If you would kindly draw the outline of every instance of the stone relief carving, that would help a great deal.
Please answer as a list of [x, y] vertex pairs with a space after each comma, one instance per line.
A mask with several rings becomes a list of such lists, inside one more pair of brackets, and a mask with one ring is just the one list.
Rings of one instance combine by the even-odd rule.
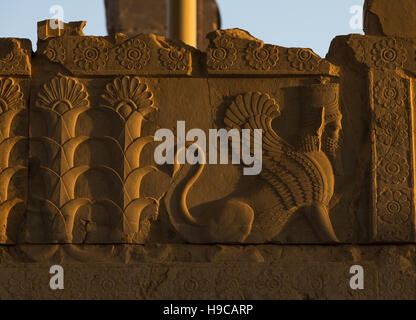
[[[390, 27], [379, 32], [371, 18], [388, 14], [374, 3], [391, 3], [386, 0], [373, 0], [366, 28], [372, 28], [372, 34], [343, 36], [335, 38], [325, 60], [306, 48], [287, 48], [266, 44], [241, 30], [218, 30], [208, 35], [209, 49], [204, 52], [155, 35], [84, 37], [82, 29], [86, 22], [67, 23], [63, 29], [51, 29], [47, 20], [38, 24], [38, 51], [32, 54], [29, 41], [18, 39], [0, 39], [0, 242], [0, 298], [78, 298], [81, 291], [88, 298], [198, 298], [202, 299], [279, 298], [406, 298], [415, 297], [414, 246], [407, 244], [415, 242], [415, 168], [414, 110], [416, 59], [414, 38], [390, 30], [392, 21], [379, 20]], [[232, 164], [222, 166], [194, 165], [155, 166], [153, 156], [155, 131], [161, 128], [174, 128], [178, 119], [206, 132], [212, 128], [263, 129], [263, 169], [260, 176], [248, 178], [242, 175], [243, 166]], [[47, 267], [55, 263], [64, 264], [67, 272], [64, 292], [49, 291]], [[366, 271], [366, 290], [352, 292], [345, 277], [352, 262], [362, 264]], [[331, 247], [310, 244], [342, 243]], [[413, 21], [406, 32], [414, 32]]]
[[[185, 174], [176, 179], [167, 195], [166, 206], [175, 229], [186, 239], [191, 242], [202, 242], [227, 243], [244, 242], [251, 232], [261, 233], [266, 241], [277, 236], [294, 212], [300, 208], [306, 208], [305, 212], [320, 239], [325, 242], [338, 242], [329, 215], [329, 203], [334, 191], [334, 174], [328, 156], [334, 161], [338, 140], [338, 134], [341, 127], [341, 115], [338, 102], [338, 84], [329, 85], [312, 85], [301, 90], [304, 97], [302, 113], [302, 131], [297, 148], [289, 144], [276, 133], [271, 124], [274, 119], [280, 115], [280, 108], [277, 102], [265, 93], [249, 92], [236, 97], [225, 113], [224, 124], [230, 129], [261, 129], [263, 133], [263, 169], [260, 176], [273, 187], [279, 202], [274, 208], [273, 219], [263, 220], [252, 232], [252, 223], [256, 224], [256, 210], [243, 201], [232, 197], [202, 204], [196, 208], [188, 209], [187, 196], [194, 183], [200, 178], [204, 165], [196, 165]], [[326, 129], [326, 141], [322, 144], [322, 133]]]
[[190, 74], [192, 70], [192, 60], [197, 51], [188, 47], [182, 47], [172, 41], [156, 35], [141, 34], [132, 38], [128, 38], [122, 34], [106, 37], [87, 37], [83, 35], [84, 22], [64, 24], [65, 29], [59, 33], [49, 27], [49, 23], [43, 21], [38, 24], [40, 31], [38, 52], [51, 61], [59, 63], [76, 76], [81, 75], [87, 75], [94, 76], [98, 74], [105, 75], [142, 75], [158, 73], [167, 75], [176, 74]]
[[265, 46], [261, 43], [257, 42], [253, 42], [248, 45], [246, 51], [246, 55], [245, 57], [248, 62], [250, 66], [257, 70], [269, 70], [276, 65], [279, 59], [279, 51], [276, 47], [268, 45]]
[[50, 60], [53, 62], [64, 63], [66, 56], [66, 51], [64, 47], [63, 46], [62, 41], [59, 40], [61, 39], [51, 39], [49, 45], [42, 53], [44, 55]]
[[[206, 243], [251, 243], [286, 242], [278, 237], [293, 223], [303, 217], [308, 221], [302, 232], [317, 236], [319, 242], [355, 241], [352, 235], [355, 221], [350, 222], [349, 233], [342, 231], [341, 222], [353, 215], [369, 216], [362, 226], [373, 238], [382, 241], [414, 241], [413, 152], [412, 121], [413, 71], [416, 67], [411, 41], [407, 39], [352, 35], [335, 41], [347, 46], [359, 66], [366, 65], [371, 125], [372, 178], [367, 178], [373, 193], [370, 209], [359, 203], [364, 213], [356, 213], [354, 202], [348, 210], [340, 208], [351, 199], [343, 187], [355, 171], [350, 168], [355, 165], [340, 147], [344, 123], [341, 103], [347, 110], [347, 130], [352, 131], [350, 108], [338, 88], [344, 86], [336, 65], [315, 55], [310, 49], [281, 47], [266, 44], [241, 30], [220, 30], [209, 34], [210, 45], [206, 54], [155, 35], [141, 35], [128, 39], [122, 35], [107, 37], [85, 37], [82, 33], [83, 23], [71, 23], [66, 31], [57, 34], [41, 22], [39, 47], [35, 63], [47, 64], [49, 69], [60, 68], [60, 72], [35, 75], [32, 85], [29, 133], [29, 195], [12, 196], [27, 214], [23, 238], [30, 243], [144, 243], [151, 241]], [[158, 127], [171, 127], [181, 118], [206, 130], [213, 127], [263, 129], [263, 170], [259, 179], [252, 182], [266, 195], [253, 199], [249, 192], [241, 192], [248, 184], [239, 175], [240, 165], [214, 171], [208, 166], [176, 166], [172, 179], [163, 173], [166, 168], [156, 167], [152, 159], [153, 135]], [[2, 78], [1, 105], [6, 125], [1, 128], [2, 140], [27, 143], [27, 134], [14, 134], [13, 121], [7, 114], [28, 112], [16, 105], [24, 105], [20, 81], [8, 76]], [[27, 60], [24, 42], [8, 40], [9, 48], [0, 57], [4, 61], [20, 54], [20, 62]], [[16, 234], [17, 223], [8, 231], [8, 210], [4, 208], [2, 242], [11, 241], [7, 234]], [[262, 81], [231, 83], [232, 76], [266, 75]], [[21, 63], [15, 71], [3, 68], [1, 72], [30, 74], [30, 70]], [[356, 150], [351, 139], [346, 137], [348, 153]], [[211, 115], [218, 112], [221, 124], [211, 122]], [[206, 198], [192, 193], [199, 188], [206, 191]], [[270, 207], [259, 205], [267, 196], [270, 200]], [[8, 167], [17, 167], [4, 160], [4, 176]], [[215, 193], [217, 182], [225, 197]], [[207, 174], [218, 177], [205, 183]], [[23, 158], [21, 172], [28, 166]], [[183, 91], [190, 83], [195, 89]], [[11, 200], [3, 195], [2, 202]], [[347, 173], [343, 174], [344, 159]]]
[[40, 159], [39, 178], [44, 184], [42, 189], [34, 188], [34, 193], [30, 196], [35, 200], [41, 202], [44, 213], [45, 224], [49, 226], [48, 233], [54, 240], [72, 242], [72, 231], [75, 215], [78, 209], [83, 203], [80, 199], [75, 199], [75, 181], [79, 174], [74, 162], [74, 154], [77, 146], [76, 141], [76, 125], [79, 115], [90, 107], [88, 95], [82, 83], [75, 79], [64, 76], [56, 76], [43, 86], [37, 97], [35, 108], [31, 109], [32, 114], [36, 113], [44, 122], [39, 124], [39, 133], [32, 130], [32, 157], [36, 155]]
[[165, 200], [170, 220], [177, 231], [188, 241], [192, 243], [235, 243], [244, 242], [251, 230], [254, 217], [254, 211], [249, 205], [242, 201], [235, 199], [225, 199], [203, 204], [190, 210], [188, 209], [187, 200], [188, 193], [201, 174], [204, 168], [205, 164], [200, 164], [199, 166], [195, 166], [184, 175], [177, 177], [167, 194]]
[[86, 38], [79, 42], [74, 50], [74, 61], [77, 66], [82, 69], [86, 71], [96, 71], [103, 68], [106, 64], [108, 59], [108, 49], [104, 41], [100, 39], [94, 38]]
[[338, 41], [343, 41], [352, 49], [357, 63], [364, 64], [369, 90], [368, 106], [372, 113], [371, 126], [371, 136], [373, 164], [372, 175], [372, 206], [373, 214], [371, 222], [372, 241], [413, 241], [415, 236], [413, 183], [414, 167], [413, 161], [414, 144], [412, 135], [413, 129], [413, 79], [415, 64], [413, 45], [409, 40], [392, 37], [364, 36], [352, 35]]
[[31, 50], [30, 40], [23, 40], [8, 38], [1, 39], [0, 56], [0, 75], [8, 76], [15, 75], [26, 75], [30, 74], [31, 70], [30, 54]]
[[231, 38], [225, 36], [213, 40], [213, 47], [208, 49], [207, 57], [207, 65], [214, 70], [222, 70], [229, 69], [234, 63], [237, 59], [237, 51]]
[[0, 68], [4, 70], [4, 72], [8, 72], [12, 73], [14, 72], [16, 67], [18, 67], [23, 56], [19, 54], [20, 48], [20, 43], [14, 39], [11, 39], [9, 43], [11, 47], [9, 52], [4, 55], [0, 60]]
[[230, 30], [219, 30], [211, 33], [207, 36], [211, 41], [207, 51], [207, 65], [209, 74], [219, 74], [223, 73], [230, 74], [254, 74], [260, 72], [264, 72], [270, 74], [299, 73], [310, 72], [313, 74], [328, 74], [338, 76], [338, 70], [334, 65], [330, 65], [314, 53], [310, 49], [296, 48], [286, 48], [278, 46], [266, 44], [240, 29], [234, 29]]
[[117, 49], [117, 59], [121, 65], [129, 70], [136, 69], [140, 69], [148, 63], [150, 59], [150, 51], [148, 48], [147, 44], [143, 41], [139, 39], [134, 39], [124, 42], [121, 47]]
[[[49, 34], [39, 40], [39, 54], [71, 71], [73, 75], [58, 75], [37, 80], [45, 83], [38, 91], [32, 90], [36, 100], [31, 107], [30, 147], [31, 169], [27, 230], [42, 221], [48, 231], [45, 237], [28, 232], [26, 239], [30, 242], [55, 241], [69, 243], [146, 242], [148, 238], [163, 239], [165, 233], [155, 230], [170, 222], [188, 242], [260, 243], [274, 241], [289, 224], [300, 215], [306, 217], [321, 242], [345, 241], [346, 236], [335, 233], [339, 219], [336, 206], [344, 194], [336, 182], [343, 155], [340, 149], [341, 111], [337, 85], [327, 83], [322, 74], [338, 82], [339, 68], [316, 55], [309, 49], [280, 47], [265, 44], [240, 30], [217, 31], [209, 35], [211, 42], [206, 59], [189, 48], [156, 36], [142, 35], [129, 39], [121, 35], [110, 37], [86, 37], [81, 34], [83, 25], [79, 24], [59, 35]], [[161, 74], [188, 76], [193, 72], [204, 72], [204, 67], [211, 77], [208, 81], [210, 100], [224, 95], [214, 103], [224, 105], [223, 118], [228, 128], [261, 128], [266, 138], [261, 185], [270, 187], [274, 208], [261, 208], [245, 194], [239, 195], [238, 179], [230, 180], [236, 185], [228, 197], [210, 196], [214, 201], [199, 199], [194, 206], [192, 191], [203, 185], [205, 168], [192, 168], [195, 184], [182, 182], [187, 168], [178, 169], [170, 186], [158, 178], [148, 178], [150, 173], [159, 174], [164, 170], [155, 167], [149, 159], [154, 130], [160, 125], [154, 119], [162, 119], [163, 126], [170, 127], [170, 112], [162, 94], [164, 86], [157, 77]], [[412, 161], [407, 153], [411, 145], [403, 132], [411, 128], [410, 115], [404, 111], [412, 94], [412, 82], [396, 73], [397, 68], [409, 68], [409, 44], [404, 40], [387, 41], [373, 36], [369, 45], [359, 36], [349, 36], [348, 43], [357, 59], [375, 69], [372, 96], [376, 109], [374, 130], [380, 162], [377, 171], [379, 196], [386, 204], [377, 203], [379, 230], [393, 230], [392, 225], [406, 226], [412, 221], [413, 200], [408, 186]], [[267, 86], [245, 85], [240, 89], [230, 86], [229, 93], [211, 93], [220, 74], [273, 74], [280, 77], [273, 81], [296, 90], [295, 99], [286, 94], [284, 86], [276, 91]], [[240, 109], [265, 118], [271, 123], [231, 123], [242, 113]], [[296, 136], [290, 136], [287, 126], [283, 128], [271, 124], [284, 119], [298, 116]], [[275, 105], [276, 113], [260, 115], [262, 98]], [[148, 184], [140, 190], [143, 183], [165, 184], [156, 197]], [[160, 201], [165, 193], [167, 216], [159, 215]], [[155, 98], [163, 103], [162, 113], [153, 116]], [[212, 204], [215, 214], [206, 217], [203, 213]], [[293, 72], [301, 78], [291, 81], [284, 78]], [[142, 120], [150, 119], [148, 127], [142, 135]], [[140, 159], [143, 149], [146, 162], [142, 167]], [[313, 86], [308, 77], [323, 82]], [[146, 76], [153, 90], [138, 75]], [[187, 97], [180, 103], [190, 103], [191, 98]], [[391, 72], [387, 78], [377, 73]], [[93, 72], [105, 77], [97, 80]], [[283, 108], [284, 117], [278, 117]]]
[[374, 87], [375, 109], [375, 125], [374, 129], [376, 142], [375, 147], [377, 154], [377, 180], [375, 180], [378, 190], [379, 197], [376, 209], [378, 218], [377, 227], [381, 239], [389, 240], [392, 238], [399, 238], [410, 240], [410, 233], [404, 234], [395, 234], [396, 230], [400, 229], [406, 226], [413, 212], [413, 200], [411, 203], [412, 193], [409, 187], [410, 174], [411, 170], [410, 164], [412, 160], [408, 153], [410, 149], [409, 140], [406, 134], [411, 126], [409, 123], [410, 117], [406, 109], [408, 102], [409, 91], [405, 80], [392, 74], [389, 78], [377, 81]]
[[[85, 226], [85, 237], [91, 232], [101, 229], [101, 233], [106, 229], [107, 241], [131, 241], [139, 232], [140, 213], [145, 206], [156, 203], [153, 199], [140, 197], [140, 183], [142, 178], [153, 170], [153, 167], [140, 167], [140, 153], [145, 145], [153, 141], [152, 137], [141, 137], [141, 122], [147, 114], [155, 110], [152, 99], [152, 95], [147, 86], [135, 77], [131, 78], [127, 76], [119, 78], [108, 84], [102, 97], [102, 105], [91, 108], [89, 97], [85, 87], [79, 80], [59, 74], [43, 86], [37, 97], [36, 106], [31, 112], [40, 114], [38, 121], [42, 118], [45, 128], [33, 129], [31, 139], [33, 147], [32, 157], [40, 160], [39, 174], [33, 178], [35, 184], [38, 179], [43, 187], [33, 191], [32, 202], [42, 201], [41, 211], [47, 211], [43, 215], [52, 239], [59, 242], [72, 242], [75, 219], [77, 215], [82, 215]], [[92, 125], [90, 121], [95, 118], [105, 119], [113, 124], [111, 128], [102, 128], [100, 124]], [[107, 217], [107, 221], [97, 218], [97, 214]]]
[[289, 62], [291, 67], [297, 70], [302, 71], [306, 70], [309, 71], [313, 71], [319, 66], [320, 60], [317, 56], [312, 53], [310, 49], [290, 49], [288, 52], [288, 56], [287, 58]]
[[407, 51], [404, 47], [402, 42], [397, 39], [384, 39], [375, 43], [371, 52], [371, 59], [375, 66], [375, 67], [395, 69], [398, 68], [402, 68], [407, 59]]
[[146, 206], [158, 204], [156, 199], [140, 196], [140, 187], [142, 179], [148, 174], [157, 169], [153, 166], [140, 166], [140, 156], [142, 151], [145, 146], [153, 141], [153, 136], [142, 136], [141, 132], [142, 122], [148, 114], [157, 110], [153, 102], [153, 95], [145, 84], [136, 77], [131, 78], [127, 76], [121, 78], [117, 78], [111, 83], [106, 86], [106, 92], [101, 97], [106, 101], [103, 105], [104, 108], [110, 108], [115, 111], [123, 118], [124, 126], [119, 137], [115, 137], [121, 150], [124, 159], [123, 164], [124, 170], [118, 173], [118, 177], [123, 186], [124, 198], [119, 210], [123, 211], [124, 223], [124, 228], [126, 235], [126, 240], [130, 241], [142, 231], [140, 228], [140, 221], [141, 213]]
[[[217, 259], [226, 258], [215, 263], [208, 260], [198, 260], [199, 255], [192, 251], [191, 246], [171, 247], [167, 246], [162, 249], [166, 253], [154, 259], [151, 248], [142, 249], [142, 246], [126, 246], [120, 245], [118, 250], [113, 250], [108, 255], [105, 263], [79, 263], [73, 261], [62, 246], [58, 250], [66, 273], [66, 290], [50, 290], [47, 285], [51, 276], [45, 271], [53, 260], [49, 260], [45, 263], [30, 264], [30, 268], [22, 268], [13, 263], [1, 267], [0, 292], [2, 297], [12, 299], [78, 299], [81, 291], [86, 299], [137, 299], [174, 298], [189, 299], [193, 298], [206, 299], [219, 297], [223, 299], [268, 299], [285, 298], [302, 299], [306, 296], [324, 300], [329, 297], [340, 299], [381, 299], [387, 296], [393, 299], [408, 299], [416, 296], [414, 285], [414, 270], [410, 258], [414, 252], [414, 248], [408, 244], [399, 248], [368, 246], [366, 251], [363, 247], [337, 246], [329, 252], [326, 246], [308, 246], [308, 253], [303, 252], [309, 263], [299, 266], [298, 256], [301, 252], [298, 246], [257, 246], [255, 253], [263, 258], [263, 262], [253, 260], [252, 251], [235, 246], [199, 246], [206, 255]], [[365, 258], [363, 264], [368, 273], [366, 290], [352, 291], [344, 279], [340, 280], [350, 268], [350, 261], [345, 261], [345, 253], [357, 252]], [[2, 261], [12, 262], [11, 257], [18, 255], [18, 246], [8, 246], [1, 254]], [[131, 261], [119, 261], [123, 256], [131, 255]], [[184, 254], [192, 260], [178, 260]], [[398, 265], [398, 260], [403, 260], [402, 265]], [[96, 256], [91, 254], [90, 261]]]
[[[27, 146], [27, 138], [19, 134], [14, 126], [24, 124], [18, 119], [21, 117], [25, 118], [26, 115], [24, 95], [18, 81], [12, 78], [4, 78], [0, 77], [0, 149], [2, 155], [0, 159], [0, 179], [1, 183], [0, 194], [0, 243], [9, 243], [17, 240], [17, 235], [10, 230], [14, 227], [12, 222], [8, 218], [14, 219], [14, 215], [20, 215], [24, 209], [24, 203], [26, 195], [25, 184], [22, 180], [19, 185], [19, 179], [24, 179], [27, 173], [27, 167], [26, 160], [23, 158], [28, 156], [24, 151]], [[22, 190], [15, 189], [17, 188], [21, 187]], [[20, 232], [20, 228], [16, 231]]]
[[159, 51], [160, 57], [159, 57], [161, 64], [170, 70], [181, 70], [185, 71], [187, 67], [189, 64], [189, 56], [186, 51], [185, 48], [178, 49], [171, 47], [167, 48], [161, 48]]

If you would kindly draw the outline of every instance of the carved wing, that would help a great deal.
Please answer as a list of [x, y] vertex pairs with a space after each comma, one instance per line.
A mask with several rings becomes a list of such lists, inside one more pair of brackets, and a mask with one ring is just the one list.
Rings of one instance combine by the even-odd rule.
[[253, 129], [263, 129], [263, 143], [262, 147], [263, 153], [263, 169], [260, 176], [268, 182], [275, 190], [282, 208], [287, 210], [305, 203], [312, 202], [313, 196], [313, 183], [311, 179], [314, 181], [319, 178], [319, 173], [317, 179], [315, 169], [311, 167], [309, 161], [301, 154], [297, 152], [292, 146], [280, 137], [272, 128], [272, 122], [276, 117], [280, 116], [280, 109], [276, 101], [267, 94], [256, 92], [250, 92], [237, 96], [233, 102], [226, 111], [224, 121], [225, 125], [229, 128], [244, 129], [251, 129], [252, 133], [251, 141], [253, 141]]
[[228, 129], [251, 129], [251, 141], [253, 141], [253, 135], [254, 129], [261, 129], [263, 133], [263, 143], [262, 147], [263, 151], [263, 161], [271, 160], [275, 162], [279, 162], [284, 148], [294, 149], [281, 138], [276, 133], [273, 129], [271, 124], [273, 120], [280, 115], [280, 109], [276, 101], [267, 94], [256, 92], [249, 92], [247, 93], [238, 95], [226, 111], [224, 119], [224, 122]]

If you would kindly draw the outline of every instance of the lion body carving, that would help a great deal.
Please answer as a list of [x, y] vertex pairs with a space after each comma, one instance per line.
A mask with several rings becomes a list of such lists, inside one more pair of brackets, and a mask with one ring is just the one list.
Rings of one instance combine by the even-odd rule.
[[[232, 195], [222, 199], [202, 204], [189, 210], [186, 202], [187, 194], [202, 172], [204, 165], [187, 166], [188, 169], [180, 168], [175, 180], [167, 194], [165, 201], [171, 222], [179, 233], [190, 243], [242, 243], [249, 239], [256, 239], [256, 242], [268, 242], [278, 235], [294, 212], [302, 208], [317, 236], [324, 242], [338, 242], [329, 215], [329, 204], [334, 192], [334, 175], [331, 163], [326, 153], [322, 149], [322, 135], [327, 124], [335, 122], [340, 125], [340, 115], [338, 107], [338, 87], [334, 85], [312, 85], [304, 89], [307, 100], [302, 115], [302, 126], [297, 146], [293, 146], [280, 137], [272, 127], [272, 120], [280, 115], [280, 109], [276, 101], [266, 93], [250, 92], [237, 96], [225, 112], [224, 123], [228, 129], [261, 129], [263, 133], [262, 149], [263, 167], [260, 177], [269, 184], [274, 193], [275, 203], [272, 210], [260, 214], [241, 197]], [[337, 139], [339, 127], [335, 127], [336, 132], [326, 139]], [[333, 150], [328, 150], [329, 155], [334, 157]], [[334, 144], [327, 143], [323, 146]]]

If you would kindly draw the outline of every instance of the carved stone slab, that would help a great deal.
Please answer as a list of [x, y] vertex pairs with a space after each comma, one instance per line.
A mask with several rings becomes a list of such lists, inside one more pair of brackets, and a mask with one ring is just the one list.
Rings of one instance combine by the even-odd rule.
[[[13, 147], [8, 141], [30, 141], [13, 161], [3, 160], [3, 174], [13, 181], [10, 166], [25, 175], [27, 186], [18, 194], [4, 189], [2, 242], [99, 244], [164, 242], [171, 243], [218, 243], [231, 244], [298, 243], [413, 242], [415, 238], [414, 190], [413, 85], [414, 61], [413, 42], [405, 39], [354, 35], [335, 39], [327, 59], [322, 59], [308, 49], [283, 47], [268, 45], [239, 29], [217, 31], [209, 34], [210, 46], [206, 53], [154, 35], [95, 37], [82, 35], [85, 22], [66, 23], [63, 29], [53, 29], [47, 20], [38, 24], [39, 44], [31, 65], [37, 72], [27, 79], [11, 75], [2, 78], [4, 108], [24, 108], [30, 96], [29, 124], [13, 125], [3, 138], [5, 146]], [[259, 176], [246, 177], [241, 164], [194, 166], [158, 166], [154, 160], [155, 143], [153, 137], [159, 128], [168, 128], [178, 136], [178, 121], [185, 121], [187, 130], [199, 127], [208, 138], [210, 129], [262, 130], [262, 169]], [[26, 55], [22, 41], [5, 39], [15, 51]], [[14, 214], [15, 202], [24, 214]]]
[[[10, 247], [0, 251], [0, 257], [3, 262], [0, 268], [0, 298], [5, 299], [156, 299], [266, 299], [344, 299], [348, 300], [385, 299], [398, 299], [411, 300], [416, 298], [415, 273], [410, 257], [416, 253], [413, 246], [337, 246], [329, 249], [325, 246], [226, 246], [136, 246], [95, 246], [91, 245], [84, 248], [75, 246], [71, 251], [62, 246], [44, 246]], [[50, 278], [49, 267], [57, 262], [65, 269], [65, 290], [50, 290], [49, 285]], [[362, 265], [365, 270], [365, 290], [353, 290], [349, 287], [350, 275], [349, 270], [353, 263]], [[26, 262], [24, 268], [19, 266], [20, 261], [10, 257], [18, 257]], [[86, 257], [82, 258], [75, 252], [83, 250]]]
[[0, 244], [8, 243], [7, 244], [15, 243], [22, 240], [24, 232], [24, 219], [26, 211], [26, 207], [25, 202], [27, 198], [28, 189], [28, 120], [27, 107], [29, 96], [29, 81], [26, 79], [2, 76], [0, 78], [0, 151], [0, 179], [1, 183], [0, 194]]
[[119, 34], [109, 37], [85, 37], [81, 29], [85, 26], [85, 22], [66, 24], [60, 34], [50, 27], [49, 20], [38, 23], [42, 33], [42, 38], [40, 38], [38, 52], [50, 61], [60, 64], [74, 75], [107, 75], [111, 74], [142, 75], [190, 75], [192, 71], [192, 54], [195, 50], [190, 47], [185, 47], [159, 36], [142, 34], [129, 39], [124, 34]]
[[[84, 22], [70, 22], [57, 30], [45, 21], [38, 23], [38, 50], [32, 54], [28, 40], [0, 38], [0, 298], [9, 298], [206, 299], [337, 299], [416, 298], [414, 244], [416, 240], [415, 189], [415, 107], [416, 43], [410, 38], [353, 35], [335, 38], [325, 60], [306, 48], [287, 48], [266, 44], [239, 29], [216, 31], [208, 35], [209, 47], [206, 52], [154, 35], [94, 37], [83, 35]], [[262, 134], [261, 151], [262, 166], [259, 175], [244, 175], [247, 166], [242, 155], [227, 151], [225, 163], [179, 163], [179, 146], [182, 134], [198, 132], [208, 145], [211, 130], [250, 131], [250, 147], [256, 148], [255, 131]], [[173, 163], [158, 165], [154, 156], [160, 143], [154, 139], [159, 129], [170, 129], [175, 150]], [[68, 270], [64, 291], [51, 291], [48, 286], [50, 265], [60, 263]], [[354, 264], [362, 265], [366, 271], [366, 291], [350, 291], [350, 267]], [[217, 151], [205, 150], [208, 158]], [[183, 149], [192, 150], [186, 143]]]
[[414, 155], [415, 150], [414, 137], [414, 82], [416, 55], [414, 48], [415, 43], [411, 40], [402, 38], [352, 35], [347, 37], [339, 37], [335, 39], [332, 47], [334, 56], [337, 46], [345, 45], [352, 50], [352, 56], [365, 76], [367, 86], [366, 93], [368, 98], [363, 106], [371, 112], [370, 132], [371, 140], [371, 212], [371, 240], [379, 242], [415, 242], [415, 229], [414, 176], [415, 172]]
[[30, 82], [28, 78], [31, 73], [31, 45], [29, 40], [2, 38], [0, 42], [0, 148], [1, 152], [0, 163], [0, 178], [1, 182], [0, 197], [0, 244], [11, 244], [22, 240], [24, 232], [24, 219], [26, 208], [25, 202], [27, 197], [28, 181], [27, 177], [28, 159], [28, 121], [27, 106], [29, 99]]
[[[339, 85], [334, 81], [339, 69], [306, 49], [291, 49], [266, 45], [241, 30], [220, 31], [210, 35], [211, 45], [207, 56], [195, 49], [152, 35], [141, 35], [128, 39], [120, 34], [113, 37], [91, 37], [82, 35], [85, 22], [63, 23], [63, 29], [53, 29], [48, 20], [38, 24], [39, 44], [33, 64], [42, 71], [32, 76], [30, 115], [30, 178], [24, 241], [30, 243], [145, 243], [149, 241], [205, 243], [222, 242], [228, 243], [241, 242], [258, 243], [279, 242], [328, 242], [349, 240], [352, 233], [352, 224], [339, 240], [329, 216], [330, 203], [334, 190], [334, 175], [328, 158], [335, 158], [342, 115], [339, 103]], [[235, 122], [242, 110], [249, 110], [249, 117], [256, 118], [259, 111], [269, 124], [250, 128], [263, 130], [266, 137], [264, 171], [257, 180], [243, 179], [240, 165], [207, 166], [206, 170], [214, 179], [204, 181], [203, 175], [189, 198], [190, 211], [202, 214], [195, 227], [181, 223], [182, 213], [174, 209], [182, 196], [189, 196], [177, 184], [185, 178], [186, 166], [173, 178], [171, 168], [156, 166], [153, 159], [154, 148], [153, 135], [158, 128], [175, 128], [178, 120], [184, 120], [190, 128], [200, 128], [208, 134], [209, 129], [250, 127], [243, 118]], [[224, 224], [217, 230], [207, 229], [204, 219], [217, 219], [206, 214], [212, 204], [225, 210], [216, 210], [219, 219], [225, 220], [234, 210], [238, 211], [230, 225]], [[235, 81], [223, 77], [237, 70], [243, 74], [265, 77], [263, 81], [250, 80], [237, 85]], [[224, 61], [214, 61], [224, 49], [217, 44], [224, 42], [236, 50], [225, 51]], [[291, 233], [298, 228], [306, 228], [306, 238], [292, 237]], [[228, 53], [236, 58], [237, 63], [231, 70], [224, 67], [229, 59]], [[277, 128], [271, 122], [278, 119], [282, 113], [286, 117]], [[302, 208], [309, 206], [311, 211], [303, 218]], [[280, 75], [279, 81], [267, 77], [271, 74]], [[196, 203], [207, 209], [192, 209]], [[253, 186], [261, 193], [251, 193]], [[277, 63], [282, 57], [286, 62]], [[292, 223], [299, 216], [301, 221]]]
[[276, 75], [289, 74], [295, 75], [300, 74], [322, 74], [334, 76], [338, 76], [338, 68], [319, 57], [311, 49], [299, 48], [286, 48], [273, 45], [264, 44], [261, 40], [256, 39], [243, 30], [235, 29], [227, 31], [219, 30], [209, 34], [210, 43], [207, 53], [207, 66], [209, 75], [246, 74], [272, 74]]
[[8, 76], [12, 75], [27, 76], [31, 74], [31, 45], [29, 40], [25, 39], [3, 38], [0, 41], [0, 76]]

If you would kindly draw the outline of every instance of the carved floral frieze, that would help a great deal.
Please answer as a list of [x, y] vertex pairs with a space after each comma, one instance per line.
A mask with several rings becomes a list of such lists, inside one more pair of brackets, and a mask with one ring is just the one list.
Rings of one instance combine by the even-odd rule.
[[150, 51], [147, 44], [143, 41], [139, 39], [133, 39], [125, 42], [119, 47], [116, 51], [117, 56], [116, 57], [120, 64], [125, 68], [129, 70], [139, 70], [143, 68], [143, 67], [147, 65], [150, 59]]
[[366, 65], [367, 67], [382, 70], [407, 70], [416, 75], [416, 55], [415, 44], [413, 40], [409, 39], [398, 38], [390, 37], [351, 35], [345, 37], [346, 44], [353, 50], [354, 57], [357, 61]]
[[8, 76], [15, 75], [31, 75], [31, 54], [30, 43], [28, 40], [24, 40], [9, 38], [0, 39], [0, 75]]
[[412, 116], [413, 112], [412, 102], [409, 98], [411, 90], [411, 81], [399, 76], [393, 71], [383, 70], [370, 71], [373, 87], [373, 100], [374, 120], [372, 125], [373, 131], [373, 150], [374, 158], [373, 185], [376, 190], [374, 196], [374, 232], [373, 237], [380, 241], [412, 241], [414, 237], [414, 224], [413, 219], [415, 210], [413, 192], [413, 177], [414, 168], [412, 156], [414, 147], [409, 130], [413, 130]]
[[87, 37], [78, 42], [73, 52], [74, 60], [75, 65], [83, 70], [88, 72], [100, 70], [104, 68], [107, 62], [108, 58], [108, 48], [104, 40], [97, 38]]
[[314, 53], [311, 49], [297, 48], [286, 48], [278, 46], [266, 44], [250, 35], [246, 32], [238, 29], [222, 30], [214, 32], [208, 35], [210, 40], [210, 45], [207, 51], [207, 61], [206, 63], [209, 74], [217, 75], [224, 74], [255, 74], [259, 73], [280, 75], [278, 74], [324, 74], [337, 76], [339, 71], [337, 67], [324, 60]]

